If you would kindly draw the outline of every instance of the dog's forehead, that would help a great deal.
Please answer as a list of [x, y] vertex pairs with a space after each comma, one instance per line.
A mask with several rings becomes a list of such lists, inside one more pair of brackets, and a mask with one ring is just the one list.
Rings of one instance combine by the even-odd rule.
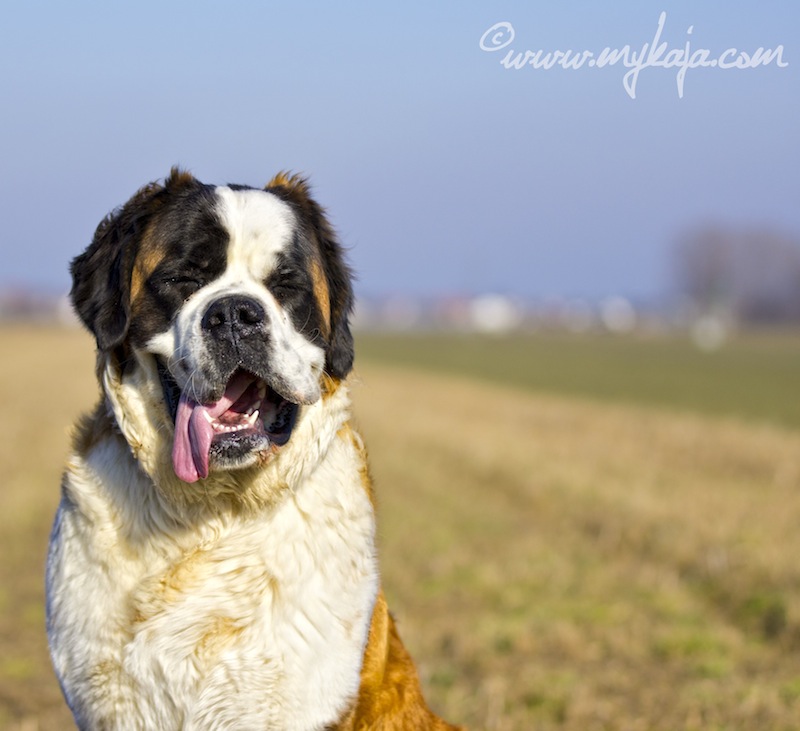
[[249, 276], [261, 281], [275, 268], [279, 255], [291, 245], [296, 229], [296, 219], [291, 207], [277, 196], [266, 191], [253, 189], [235, 189], [225, 186], [215, 188], [216, 202], [216, 213], [229, 236], [227, 252], [227, 271], [229, 275]]

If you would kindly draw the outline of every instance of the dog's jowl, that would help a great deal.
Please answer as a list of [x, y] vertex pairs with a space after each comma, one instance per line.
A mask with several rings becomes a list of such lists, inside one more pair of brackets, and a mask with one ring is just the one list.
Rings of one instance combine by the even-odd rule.
[[364, 445], [351, 425], [347, 378], [355, 358], [348, 320], [352, 303], [350, 273], [332, 229], [301, 178], [279, 174], [263, 189], [206, 185], [175, 169], [165, 181], [147, 185], [99, 225], [89, 248], [72, 262], [74, 308], [96, 340], [100, 402], [77, 424], [52, 534], [47, 567], [47, 627], [53, 662], [67, 701], [80, 729], [168, 731], [172, 729], [450, 729], [425, 706], [414, 667], [398, 636], [381, 591], [376, 559], [374, 505]]

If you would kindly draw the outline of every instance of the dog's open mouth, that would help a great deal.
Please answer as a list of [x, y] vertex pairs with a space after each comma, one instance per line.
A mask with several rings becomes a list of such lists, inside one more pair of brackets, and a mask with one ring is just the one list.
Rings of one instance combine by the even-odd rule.
[[240, 368], [230, 378], [220, 399], [213, 403], [198, 403], [188, 388], [179, 394], [176, 408], [174, 394], [166, 394], [174, 407], [175, 432], [172, 454], [173, 466], [176, 474], [183, 482], [192, 483], [208, 475], [211, 461], [216, 467], [231, 468], [244, 466], [252, 461], [253, 454], [286, 444], [290, 437], [297, 416], [298, 406], [282, 397], [263, 380]]

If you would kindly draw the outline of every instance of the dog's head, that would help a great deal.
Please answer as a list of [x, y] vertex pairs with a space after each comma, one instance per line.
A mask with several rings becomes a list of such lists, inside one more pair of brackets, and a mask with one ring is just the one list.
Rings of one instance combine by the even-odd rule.
[[353, 364], [353, 342], [347, 321], [352, 305], [350, 274], [329, 223], [301, 178], [279, 174], [264, 189], [203, 184], [187, 173], [174, 170], [164, 182], [147, 185], [100, 224], [89, 248], [72, 262], [72, 300], [77, 313], [96, 338], [99, 353], [122, 373], [150, 361], [165, 422], [173, 427], [172, 462], [175, 473], [183, 482], [193, 482], [214, 470], [238, 469], [268, 459], [291, 439], [301, 406], [317, 402], [325, 389], [347, 376]]

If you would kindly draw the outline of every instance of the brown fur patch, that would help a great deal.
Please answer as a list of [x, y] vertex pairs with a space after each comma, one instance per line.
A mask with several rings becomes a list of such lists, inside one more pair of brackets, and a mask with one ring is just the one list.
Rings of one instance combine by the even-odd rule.
[[170, 175], [165, 180], [165, 188], [172, 190], [176, 190], [193, 185], [197, 182], [194, 176], [189, 171], [184, 170], [177, 166], [173, 166], [170, 171]]
[[382, 591], [375, 604], [361, 674], [360, 690], [355, 706], [344, 720], [333, 728], [337, 731], [366, 731], [370, 729], [380, 729], [384, 731], [405, 731], [409, 729], [420, 731], [455, 731], [459, 728], [442, 721], [429, 710], [423, 698], [417, 673], [414, 664], [399, 637]]
[[113, 693], [120, 681], [120, 677], [122, 674], [122, 668], [121, 663], [113, 659], [107, 659], [99, 662], [90, 669], [87, 680], [89, 685], [94, 691], [98, 695], [103, 698], [108, 698], [113, 697]]
[[340, 379], [332, 377], [327, 373], [323, 373], [320, 378], [320, 386], [323, 399], [328, 399], [337, 391], [342, 382]]
[[207, 551], [199, 546], [189, 551], [162, 576], [159, 583], [159, 592], [168, 603], [172, 603], [176, 598], [186, 593], [197, 580], [197, 568], [207, 561]]
[[267, 183], [266, 188], [282, 187], [294, 194], [308, 198], [309, 194], [309, 190], [307, 181], [303, 175], [286, 171], [280, 171]]
[[323, 212], [322, 208], [311, 198], [311, 190], [307, 180], [303, 175], [286, 171], [281, 171], [273, 177], [265, 187], [268, 192], [271, 189], [281, 188], [292, 202], [306, 212], [315, 212], [320, 216]]
[[310, 267], [314, 294], [322, 317], [324, 326], [323, 337], [328, 338], [330, 334], [331, 313], [330, 306], [330, 293], [326, 277], [321, 264], [316, 259], [312, 259]]
[[339, 430], [338, 437], [349, 441], [355, 449], [358, 455], [359, 467], [359, 477], [362, 487], [369, 498], [374, 512], [376, 505], [375, 495], [372, 476], [369, 465], [367, 450], [362, 438], [348, 422]]
[[147, 280], [163, 259], [163, 252], [152, 235], [149, 226], [142, 237], [141, 244], [134, 263], [131, 280], [131, 313], [133, 317], [141, 306], [141, 297], [145, 296], [143, 289]]
[[222, 650], [234, 643], [241, 634], [244, 628], [231, 617], [219, 617], [212, 617], [205, 631], [195, 647], [195, 655], [204, 663], [217, 657]]
[[167, 571], [159, 576], [154, 576], [143, 582], [138, 590], [132, 598], [130, 619], [133, 625], [141, 624], [148, 621], [189, 592], [198, 580], [197, 568], [206, 560], [207, 551], [198, 546], [184, 554], [177, 562], [168, 567]]

